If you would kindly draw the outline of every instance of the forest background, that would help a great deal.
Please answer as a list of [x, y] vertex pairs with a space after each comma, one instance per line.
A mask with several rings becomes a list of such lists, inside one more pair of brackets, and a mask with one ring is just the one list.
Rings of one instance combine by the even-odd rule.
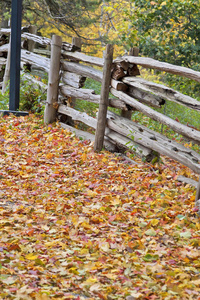
[[[35, 1], [23, 0], [23, 25], [36, 25], [38, 29], [38, 33], [46, 37], [50, 37], [54, 34], [61, 35], [64, 41], [71, 42], [73, 36], [78, 36], [82, 38], [82, 52], [92, 55], [102, 57], [106, 44], [111, 43], [115, 45], [114, 57], [128, 53], [130, 49], [135, 46], [139, 48], [139, 56], [146, 56], [166, 62], [191, 68], [200, 71], [200, 26], [199, 21], [200, 17], [199, 4], [199, 0], [151, 1], [139, 0], [114, 0], [110, 1], [104, 0], [87, 1], [83, 0], [70, 1], [66, 0], [39, 0]], [[148, 72], [143, 69], [142, 76], [149, 80], [163, 83], [181, 92], [199, 100], [199, 94], [200, 88], [199, 84], [191, 80], [168, 74], [162, 73], [155, 71]], [[171, 115], [172, 108], [169, 104], [167, 114], [172, 118], [177, 118], [186, 123], [189, 121], [190, 126], [198, 127], [197, 116], [192, 114], [186, 110], [183, 111], [180, 107], [173, 104], [173, 110], [175, 114]], [[0, 11], [1, 27], [7, 27], [10, 18], [11, 0], [0, 1]], [[99, 92], [100, 87], [90, 82], [89, 87], [95, 89]]]
[[[114, 0], [110, 1], [104, 0], [89, 1], [83, 0], [70, 1], [64, 0], [39, 0], [35, 1], [23, 0], [23, 25], [36, 25], [40, 33], [44, 36], [49, 37], [53, 34], [57, 34], [62, 35], [65, 40], [71, 41], [71, 37], [76, 35], [82, 37], [84, 46], [83, 52], [95, 52], [102, 56], [102, 49], [107, 42], [116, 44], [115, 55], [123, 54], [134, 46], [139, 47], [141, 55], [145, 55], [153, 58], [180, 65], [184, 65], [195, 69], [199, 68], [200, 54], [200, 49], [199, 0], [193, 0], [189, 1], [183, 0], [169, 1], [121, 0]], [[0, 11], [1, 17], [1, 27], [6, 27], [8, 21], [10, 16], [11, 0], [1, 1]]]

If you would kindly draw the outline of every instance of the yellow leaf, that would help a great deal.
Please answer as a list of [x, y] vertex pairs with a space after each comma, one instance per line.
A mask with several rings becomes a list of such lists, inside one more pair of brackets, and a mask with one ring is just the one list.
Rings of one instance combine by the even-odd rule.
[[174, 277], [178, 278], [176, 277], [180, 278], [178, 279], [182, 281], [183, 279], [188, 278], [189, 278], [189, 275], [186, 273], [179, 273]]
[[87, 191], [88, 196], [95, 197], [97, 194], [97, 192], [90, 190]]
[[151, 219], [151, 224], [152, 226], [156, 226], [159, 222], [159, 220], [157, 219], [153, 219], [152, 221]]
[[69, 269], [69, 272], [74, 274], [77, 275], [78, 275], [78, 272], [76, 267], [73, 267]]
[[89, 223], [85, 222], [83, 222], [82, 224], [81, 222], [81, 227], [83, 227], [85, 229], [90, 229], [91, 227]]
[[45, 294], [36, 294], [35, 297], [36, 300], [49, 300], [50, 298]]
[[81, 157], [83, 161], [85, 161], [87, 157], [87, 154], [85, 153], [83, 153]]
[[200, 223], [196, 223], [196, 226], [197, 230], [200, 230]]
[[84, 249], [81, 249], [80, 254], [82, 255], [90, 253], [88, 252], [90, 251], [86, 248], [82, 248]]
[[46, 242], [45, 245], [47, 247], [51, 247], [55, 245], [55, 241], [51, 242]]
[[103, 275], [112, 280], [114, 280], [119, 276], [115, 274], [107, 273], [109, 274], [105, 274]]
[[74, 223], [72, 224], [76, 226], [77, 225], [79, 220], [78, 216], [71, 216], [71, 222]]
[[27, 255], [26, 254], [26, 259], [30, 260], [34, 260], [37, 259], [38, 255], [33, 254], [35, 253], [31, 253]]
[[85, 281], [82, 283], [85, 285], [90, 285], [96, 283], [98, 280], [96, 278], [90, 277]]
[[[108, 286], [106, 289], [106, 292], [109, 294], [113, 292], [113, 290], [112, 286]], [[111, 277], [111, 279], [112, 279], [112, 278]]]

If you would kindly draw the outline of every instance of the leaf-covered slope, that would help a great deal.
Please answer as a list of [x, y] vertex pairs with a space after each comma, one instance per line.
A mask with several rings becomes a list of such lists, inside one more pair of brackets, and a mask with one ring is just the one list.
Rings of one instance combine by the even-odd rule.
[[108, 152], [94, 153], [90, 143], [79, 140], [58, 126], [45, 126], [33, 116], [22, 118], [9, 117], [0, 119], [0, 269], [0, 299], [108, 299], [200, 299], [200, 226], [194, 210], [194, 189], [175, 180], [177, 173], [190, 172], [186, 168], [164, 158], [165, 164], [155, 167], [140, 162], [136, 165], [126, 164], [123, 160]]

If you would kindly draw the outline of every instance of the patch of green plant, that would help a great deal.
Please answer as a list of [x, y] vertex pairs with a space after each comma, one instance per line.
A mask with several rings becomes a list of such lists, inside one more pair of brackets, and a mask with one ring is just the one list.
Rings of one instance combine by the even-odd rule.
[[101, 83], [96, 81], [97, 80], [90, 79], [92, 78], [87, 78], [85, 82], [84, 87], [86, 89], [93, 89], [96, 94], [100, 94], [101, 92]]
[[[132, 118], [133, 121], [140, 124], [145, 126], [154, 131], [162, 134], [168, 138], [184, 145], [187, 147], [188, 146], [192, 149], [197, 152], [200, 152], [200, 149], [198, 145], [192, 142], [190, 142], [189, 138], [184, 137], [178, 133], [173, 131], [171, 128], [152, 119], [137, 111], [133, 113]], [[170, 103], [172, 106], [171, 111], [172, 112], [167, 115], [174, 119], [176, 119], [176, 114], [173, 113], [173, 107], [174, 103]], [[181, 113], [180, 111], [179, 117], [182, 121], [183, 124], [183, 118], [181, 118]], [[131, 138], [134, 142], [133, 136], [134, 135], [130, 133]], [[196, 124], [198, 129], [200, 127], [199, 126], [196, 122]], [[194, 121], [197, 122], [198, 118]], [[198, 113], [194, 111], [193, 111], [193, 113]], [[185, 125], [189, 125], [187, 121], [187, 124]], [[170, 110], [170, 106], [168, 109]], [[166, 110], [165, 113], [166, 115]]]
[[[26, 79], [22, 76], [21, 75], [20, 94], [20, 101], [19, 110], [32, 112], [33, 113], [39, 114], [43, 114], [46, 98], [46, 91], [44, 94], [39, 87], [39, 85], [37, 89], [36, 84], [31, 83]], [[9, 108], [9, 81], [5, 92], [3, 95], [0, 92], [0, 109], [3, 110], [8, 110]]]
[[[75, 108], [83, 112], [85, 112], [89, 115], [95, 117], [99, 107], [99, 104], [92, 103], [87, 101], [77, 99]], [[101, 91], [101, 83], [89, 78], [87, 78], [84, 87], [86, 89], [90, 89], [94, 90], [95, 94], [96, 94], [100, 95]], [[109, 107], [108, 109], [113, 112], [120, 114], [120, 110], [118, 109]], [[108, 96], [111, 98], [116, 98], [111, 94]]]
[[35, 84], [29, 84], [28, 80], [23, 80], [20, 89], [20, 110], [26, 111], [30, 111], [30, 112], [39, 114], [43, 114], [45, 105], [46, 97], [46, 91], [44, 94], [39, 87], [37, 88], [36, 89]]
[[[174, 75], [170, 74], [165, 74], [164, 79], [168, 86], [182, 93], [194, 98], [198, 100], [200, 100], [200, 84], [197, 82], [193, 80], [179, 76]], [[200, 69], [200, 65], [196, 65], [193, 69], [199, 71]]]
[[[164, 73], [157, 72], [153, 70], [149, 71], [142, 69], [142, 78], [146, 79], [146, 80], [162, 84], [171, 88], [181, 93], [189, 96], [199, 101], [200, 101], [200, 85], [196, 81], [186, 78], [172, 74]], [[170, 101], [166, 101], [166, 105], [161, 108], [156, 110], [168, 116], [173, 119], [178, 121], [186, 125], [200, 129], [199, 122], [199, 112], [178, 104]], [[192, 69], [199, 71], [200, 69], [200, 65], [196, 64]]]
[[3, 95], [0, 91], [0, 110], [8, 110], [9, 108], [9, 92], [7, 89], [6, 91]]
[[[165, 115], [179, 122], [188, 126], [193, 127], [199, 130], [200, 128], [199, 119], [200, 115], [199, 112], [173, 102], [167, 101], [166, 104], [165, 111]], [[164, 113], [164, 107], [159, 110], [162, 113]]]
[[108, 107], [108, 110], [113, 112], [119, 115], [121, 115], [121, 110], [116, 108]]
[[96, 114], [98, 110], [99, 105], [94, 103], [88, 102], [84, 100], [76, 99], [75, 109], [76, 109], [82, 112], [86, 112], [89, 115], [93, 117], [96, 117]]
[[[96, 115], [99, 105], [94, 103], [90, 102], [84, 100], [76, 99], [76, 103], [75, 108], [76, 109], [80, 111], [85, 112], [89, 115], [93, 117], [96, 117]], [[84, 87], [86, 89], [90, 89], [94, 90], [95, 94], [100, 94], [101, 90], [101, 83], [98, 82], [89, 78], [87, 78]]]

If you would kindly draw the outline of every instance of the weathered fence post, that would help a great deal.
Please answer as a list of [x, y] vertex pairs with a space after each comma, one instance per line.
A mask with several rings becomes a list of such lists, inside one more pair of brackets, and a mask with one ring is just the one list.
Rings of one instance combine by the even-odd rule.
[[53, 35], [51, 45], [51, 54], [50, 67], [48, 79], [48, 80], [47, 101], [44, 113], [44, 122], [48, 124], [51, 123], [55, 122], [56, 118], [56, 107], [54, 107], [54, 103], [58, 102], [58, 93], [60, 74], [60, 62], [61, 52], [62, 40], [61, 36]]
[[[28, 40], [28, 51], [33, 52], [35, 44], [35, 42], [31, 40]], [[37, 32], [37, 27], [34, 25], [30, 25], [29, 28], [29, 33], [34, 34], [38, 33]]]
[[[81, 51], [81, 48], [82, 42], [81, 38], [77, 37], [73, 37], [72, 40], [72, 45], [73, 45], [80, 49], [79, 51]], [[71, 100], [71, 107], [72, 107], [74, 108], [76, 104], [76, 98], [72, 97]]]
[[106, 123], [107, 110], [109, 99], [109, 91], [111, 79], [111, 70], [113, 58], [113, 45], [109, 44], [108, 44], [106, 48], [105, 58], [104, 62], [103, 71], [103, 75], [101, 91], [100, 99], [98, 116], [97, 121], [97, 126], [95, 136], [94, 150], [97, 151], [101, 151], [103, 147], [104, 138]]
[[80, 49], [81, 51], [82, 42], [81, 38], [77, 37], [73, 37], [72, 40], [72, 45], [73, 45]]
[[[133, 110], [127, 110], [129, 111], [122, 110], [121, 112], [121, 116], [130, 120], [131, 120], [132, 116]], [[129, 51], [129, 56], [138, 56], [139, 54], [139, 48], [137, 47], [132, 47]]]
[[8, 49], [7, 58], [5, 70], [3, 81], [2, 90], [2, 94], [4, 94], [10, 78], [10, 68], [11, 52], [11, 37], [10, 35]]
[[199, 177], [199, 181], [197, 187], [195, 201], [196, 206], [198, 203], [197, 203], [200, 199], [200, 175]]

